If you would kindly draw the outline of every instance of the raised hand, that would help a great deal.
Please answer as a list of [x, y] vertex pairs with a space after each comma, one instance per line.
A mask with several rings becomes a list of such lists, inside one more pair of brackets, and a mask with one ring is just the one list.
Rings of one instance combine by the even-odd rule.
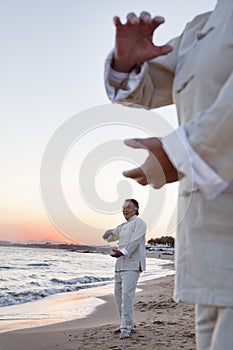
[[134, 179], [140, 184], [144, 186], [148, 184], [157, 189], [162, 187], [164, 184], [178, 181], [183, 175], [183, 174], [177, 172], [176, 168], [172, 164], [169, 159], [162, 147], [162, 144], [159, 138], [153, 137], [152, 138], [142, 139], [136, 139], [126, 140], [125, 144], [133, 148], [139, 148], [146, 149], [149, 153], [148, 157], [142, 166], [125, 172], [123, 174], [125, 177]]
[[152, 19], [150, 14], [144, 11], [138, 17], [133, 13], [127, 14], [127, 23], [122, 24], [119, 17], [114, 17], [114, 23], [116, 27], [116, 37], [114, 57], [113, 63], [112, 65], [115, 70], [123, 72], [129, 72], [136, 65], [161, 55], [165, 55], [173, 50], [170, 45], [156, 46], [153, 42], [153, 34], [156, 28], [164, 22], [164, 18], [157, 16]]

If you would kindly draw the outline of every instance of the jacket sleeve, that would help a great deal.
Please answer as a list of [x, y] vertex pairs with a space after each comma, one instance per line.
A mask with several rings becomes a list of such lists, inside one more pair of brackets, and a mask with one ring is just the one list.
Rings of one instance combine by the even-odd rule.
[[110, 53], [105, 62], [105, 85], [107, 94], [110, 100], [121, 104], [147, 108], [150, 109], [163, 106], [168, 105], [173, 103], [172, 94], [172, 88], [177, 59], [178, 49], [180, 43], [181, 37], [177, 37], [168, 43], [173, 46], [173, 51], [165, 56], [162, 56], [150, 61], [144, 63], [135, 69], [129, 74], [128, 78], [119, 85], [115, 84], [111, 79], [110, 70], [113, 54], [113, 52]]
[[116, 227], [116, 228], [112, 230], [112, 234], [108, 237], [107, 241], [110, 242], [117, 241], [119, 240], [119, 236], [121, 229], [124, 224], [121, 224]]
[[140, 245], [143, 245], [144, 248], [145, 245], [145, 235], [132, 242], [126, 245], [124, 248], [128, 253], [129, 255], [129, 257], [138, 249]]
[[215, 170], [216, 173], [227, 182], [232, 181], [233, 177], [233, 105], [232, 101], [233, 83], [233, 72], [232, 72], [220, 91], [214, 103], [206, 110], [202, 112], [194, 119], [184, 125], [189, 142], [193, 148], [208, 165]]
[[[112, 102], [122, 103], [122, 104], [151, 109], [173, 104], [172, 89], [175, 72], [177, 67], [178, 55], [180, 52], [181, 43], [187, 35], [189, 39], [188, 42], [192, 42], [196, 37], [196, 32], [202, 28], [210, 14], [209, 12], [197, 16], [190, 22], [186, 25], [184, 30], [181, 35], [168, 42], [173, 48], [173, 51], [166, 55], [158, 57], [142, 64], [140, 67], [136, 67], [120, 85], [114, 83], [111, 79], [110, 69], [113, 56], [113, 50], [108, 56], [105, 63], [105, 70], [104, 75], [107, 94], [109, 98]], [[182, 50], [186, 50], [185, 46]]]
[[[228, 185], [233, 179], [233, 105], [232, 101], [233, 81], [233, 71], [230, 75], [222, 87], [217, 97], [213, 103], [208, 109], [204, 110], [195, 118], [183, 125], [188, 143], [205, 164], [207, 164], [218, 176], [220, 178]], [[184, 166], [187, 162], [189, 157], [189, 153], [182, 139], [177, 131], [176, 131], [163, 138], [163, 141], [167, 148], [176, 162], [176, 166], [182, 173], [182, 163]], [[218, 185], [217, 177], [212, 184], [213, 188]]]

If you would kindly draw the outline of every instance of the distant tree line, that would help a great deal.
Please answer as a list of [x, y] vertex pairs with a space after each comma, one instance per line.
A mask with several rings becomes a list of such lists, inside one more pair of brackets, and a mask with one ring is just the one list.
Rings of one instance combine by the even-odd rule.
[[175, 241], [174, 237], [170, 236], [163, 236], [160, 238], [151, 238], [147, 243], [152, 246], [159, 245], [164, 245], [172, 247], [174, 247], [175, 243]]

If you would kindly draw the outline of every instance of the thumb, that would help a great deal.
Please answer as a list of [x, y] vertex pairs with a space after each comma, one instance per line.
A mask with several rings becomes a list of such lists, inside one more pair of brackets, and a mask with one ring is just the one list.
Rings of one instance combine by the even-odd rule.
[[128, 139], [123, 142], [128, 146], [137, 149], [145, 149], [149, 151], [155, 144], [160, 143], [159, 139], [154, 137], [150, 137], [152, 138], [149, 138], [141, 139], [142, 138]]
[[167, 44], [168, 45], [158, 46], [156, 48], [156, 52], [157, 56], [159, 51], [159, 56], [161, 55], [165, 55], [169, 53], [173, 50], [173, 47], [172, 46]]
[[126, 145], [132, 148], [141, 149], [147, 149], [145, 142], [146, 139], [136, 138], [134, 139], [128, 139], [124, 140], [125, 145]]

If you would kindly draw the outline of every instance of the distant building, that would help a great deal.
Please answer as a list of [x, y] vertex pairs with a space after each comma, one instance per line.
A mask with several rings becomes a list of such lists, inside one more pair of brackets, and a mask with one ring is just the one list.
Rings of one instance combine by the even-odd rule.
[[161, 245], [158, 245], [154, 246], [146, 246], [146, 250], [151, 251], [164, 252], [168, 252], [174, 254], [175, 248], [173, 247]]

